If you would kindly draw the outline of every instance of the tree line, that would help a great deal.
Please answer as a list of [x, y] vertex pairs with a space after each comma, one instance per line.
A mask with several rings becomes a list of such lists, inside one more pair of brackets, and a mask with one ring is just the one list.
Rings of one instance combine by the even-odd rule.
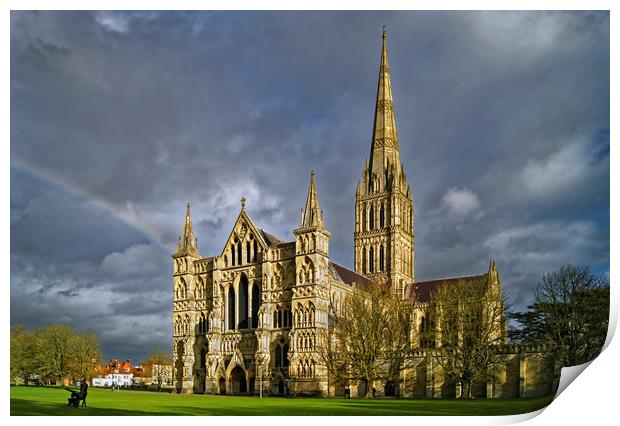
[[512, 312], [508, 315], [516, 324], [508, 330], [512, 342], [524, 344], [545, 344], [560, 367], [579, 365], [592, 360], [601, 352], [607, 336], [610, 301], [610, 288], [609, 277], [605, 274], [593, 274], [588, 267], [569, 265], [562, 266], [559, 270], [545, 274], [532, 291], [533, 303], [523, 312]]
[[10, 370], [12, 379], [17, 385], [21, 382], [26, 384], [37, 379], [41, 384], [50, 384], [54, 383], [63, 385], [66, 379], [72, 381], [85, 377], [90, 380], [101, 360], [101, 350], [98, 336], [92, 331], [77, 333], [70, 324], [55, 324], [39, 327], [29, 331], [23, 324], [11, 326], [10, 335]]

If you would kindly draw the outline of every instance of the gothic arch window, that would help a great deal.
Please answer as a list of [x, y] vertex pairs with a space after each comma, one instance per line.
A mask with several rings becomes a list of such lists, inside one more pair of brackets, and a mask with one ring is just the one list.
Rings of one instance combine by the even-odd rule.
[[203, 279], [199, 276], [198, 281], [196, 287], [194, 291], [194, 298], [200, 300], [198, 299], [203, 299], [205, 296], [204, 283]]
[[374, 272], [374, 248], [371, 246], [369, 249], [369, 272], [372, 273]]
[[362, 273], [365, 274], [367, 270], [367, 259], [366, 248], [364, 247], [362, 247]]
[[366, 205], [364, 204], [363, 203], [361, 209], [362, 215], [361, 222], [362, 232], [366, 231], [367, 229], [366, 219], [367, 219], [366, 209]]
[[231, 266], [234, 266], [236, 263], [236, 255], [235, 244], [231, 244]]
[[228, 298], [227, 302], [228, 306], [228, 330], [235, 330], [235, 317], [236, 319], [235, 310], [235, 290], [232, 282], [229, 286]]
[[260, 296], [260, 292], [259, 285], [255, 282], [252, 287], [252, 305], [251, 309], [252, 323], [252, 328], [258, 328], [259, 318]]
[[190, 329], [191, 325], [191, 321], [189, 315], [186, 314], [185, 316], [184, 325], [184, 334], [189, 334]]
[[238, 265], [241, 265], [242, 263], [242, 244], [240, 243], [238, 244], [237, 245], [237, 255]]
[[310, 327], [314, 326], [315, 314], [316, 312], [314, 304], [310, 301], [306, 313], [307, 318], [306, 322], [307, 326], [311, 326]]
[[289, 345], [285, 343], [282, 348], [282, 362], [283, 360], [282, 366], [284, 367], [288, 367], [289, 365], [288, 355], [289, 349]]
[[412, 213], [411, 209], [408, 209], [408, 229], [411, 233], [413, 225], [413, 220]]
[[379, 226], [380, 228], [384, 228], [385, 226], [385, 212], [384, 203], [381, 203], [379, 218], [379, 222], [380, 222]]
[[[253, 244], [253, 256], [252, 261], [256, 263], [258, 251], [258, 247], [257, 240], [254, 239]], [[251, 238], [253, 238], [252, 235]]]
[[251, 245], [250, 241], [247, 241], [246, 244], [246, 262], [249, 263], [251, 262]]
[[379, 256], [379, 269], [380, 271], [384, 271], [385, 270], [384, 259], [384, 246], [383, 243], [380, 247]]
[[178, 284], [176, 295], [177, 299], [186, 299], [187, 297], [187, 285], [185, 280], [181, 277]]
[[369, 209], [369, 229], [372, 230], [374, 229], [374, 203], [371, 203]]
[[239, 316], [238, 329], [248, 329], [248, 304], [249, 300], [248, 293], [248, 289], [249, 285], [247, 276], [244, 274], [242, 274], [239, 281], [238, 285], [239, 293]]
[[282, 349], [280, 344], [277, 344], [275, 348], [275, 367], [281, 367], [282, 365]]
[[198, 327], [198, 332], [201, 334], [205, 334], [208, 330], [208, 326], [209, 322], [208, 321], [208, 317], [203, 313], [201, 313], [199, 322]]

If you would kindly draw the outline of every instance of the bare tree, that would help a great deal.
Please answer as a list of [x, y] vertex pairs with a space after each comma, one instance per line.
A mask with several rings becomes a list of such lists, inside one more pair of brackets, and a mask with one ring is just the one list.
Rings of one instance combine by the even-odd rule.
[[156, 348], [151, 354], [143, 366], [144, 366], [145, 376], [150, 374], [157, 386], [157, 390], [159, 391], [167, 378], [171, 375], [172, 361], [172, 357], [169, 352], [162, 348]]
[[372, 395], [372, 386], [375, 380], [397, 380], [401, 370], [407, 367], [406, 362], [411, 349], [409, 308], [384, 281], [375, 281], [364, 289], [356, 288], [345, 300], [338, 315], [334, 317], [333, 330], [328, 330], [320, 337], [319, 354], [330, 375], [336, 380], [344, 383], [361, 382], [367, 398]]
[[492, 365], [497, 345], [504, 343], [506, 339], [505, 326], [505, 298], [498, 286], [489, 282], [487, 276], [462, 280], [452, 284], [440, 286], [431, 296], [430, 309], [433, 325], [424, 337], [435, 347], [434, 352], [437, 361], [441, 366], [447, 379], [456, 382], [460, 382], [462, 386], [461, 398], [471, 398], [471, 383], [486, 378], [488, 369]]
[[341, 361], [339, 357], [338, 346], [335, 333], [335, 316], [333, 315], [335, 308], [330, 300], [330, 311], [328, 325], [327, 329], [317, 329], [316, 344], [317, 353], [322, 365], [325, 367], [327, 375], [327, 393], [330, 394], [330, 386], [336, 382], [346, 383], [347, 379], [346, 375], [343, 375]]

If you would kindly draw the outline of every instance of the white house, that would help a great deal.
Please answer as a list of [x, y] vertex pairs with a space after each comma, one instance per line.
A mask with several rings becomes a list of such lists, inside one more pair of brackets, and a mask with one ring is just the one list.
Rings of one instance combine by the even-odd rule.
[[118, 374], [109, 374], [102, 378], [92, 378], [92, 385], [95, 387], [108, 387], [115, 386], [124, 387], [128, 387], [132, 385], [133, 378], [133, 374]]

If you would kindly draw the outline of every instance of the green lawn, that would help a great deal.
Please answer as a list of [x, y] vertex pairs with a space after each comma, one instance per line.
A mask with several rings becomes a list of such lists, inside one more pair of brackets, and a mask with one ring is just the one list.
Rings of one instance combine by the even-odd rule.
[[461, 401], [457, 400], [393, 399], [368, 400], [333, 398], [295, 398], [291, 399], [272, 397], [265, 398], [236, 396], [185, 395], [132, 391], [115, 391], [89, 388], [87, 401], [88, 407], [76, 409], [67, 407], [66, 403], [69, 392], [63, 389], [50, 387], [11, 386], [11, 415], [359, 415], [498, 415], [519, 414], [534, 411], [544, 407], [552, 401], [551, 397], [537, 399], [483, 400]]

